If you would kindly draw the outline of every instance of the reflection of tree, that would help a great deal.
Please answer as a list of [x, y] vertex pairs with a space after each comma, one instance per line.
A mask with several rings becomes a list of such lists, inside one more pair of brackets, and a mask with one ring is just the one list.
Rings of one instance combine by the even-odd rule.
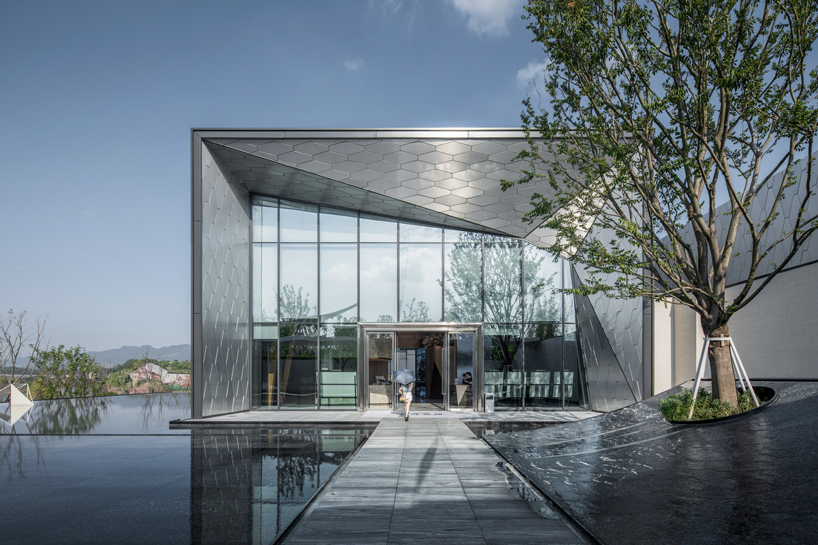
[[445, 274], [445, 289], [446, 317], [448, 321], [464, 322], [473, 321], [481, 321], [482, 315], [482, 255], [480, 243], [482, 235], [475, 233], [461, 233], [459, 239], [447, 256], [448, 261]]
[[304, 501], [304, 487], [308, 484], [315, 490], [319, 485], [318, 481], [319, 461], [315, 430], [283, 429], [275, 433], [278, 446], [274, 456], [276, 464], [279, 501]]
[[[542, 272], [545, 255], [535, 251], [523, 251], [523, 241], [511, 239], [486, 239], [485, 252], [481, 251], [481, 233], [461, 233], [458, 241], [453, 246], [447, 257], [445, 301], [447, 319], [460, 322], [482, 321], [488, 324], [520, 324], [523, 320], [523, 301], [528, 307], [526, 313], [530, 320], [559, 321], [559, 294], [554, 291], [557, 276], [556, 272], [547, 277]], [[491, 341], [491, 347], [487, 349], [487, 357], [501, 362], [503, 366], [512, 365], [521, 341], [519, 327], [498, 326], [496, 334], [487, 334]], [[524, 270], [526, 279], [524, 293], [522, 277]]]
[[316, 357], [314, 342], [309, 342], [317, 336], [318, 329], [315, 308], [309, 304], [309, 293], [303, 293], [303, 286], [296, 289], [290, 284], [282, 285], [279, 301], [279, 309], [281, 318], [280, 327], [282, 357]]
[[315, 307], [310, 305], [309, 300], [309, 293], [303, 293], [304, 288], [300, 287], [296, 290], [294, 286], [290, 284], [286, 284], [282, 286], [278, 300], [280, 313], [282, 321], [291, 320], [298, 320], [308, 318], [315, 320], [316, 314]]
[[430, 321], [429, 316], [429, 309], [427, 304], [423, 301], [416, 301], [416, 298], [413, 298], [403, 313], [402, 321], [407, 322], [426, 322]]
[[28, 436], [22, 439], [23, 436], [15, 435], [3, 435], [3, 441], [0, 441], [0, 469], [5, 475], [7, 480], [10, 482], [16, 477], [23, 479], [27, 478], [23, 466], [23, 460], [32, 461], [32, 456], [24, 454], [23, 440], [30, 442], [33, 446], [36, 454], [34, 461], [37, 468], [45, 466], [39, 442], [39, 437], [35, 435]]
[[[315, 379], [314, 362], [317, 355], [316, 350], [318, 331], [318, 324], [315, 308], [309, 304], [309, 293], [303, 293], [303, 286], [296, 290], [290, 283], [282, 286], [279, 298], [280, 326], [280, 391], [282, 395], [292, 395], [296, 396], [314, 394], [314, 383]], [[312, 366], [312, 371], [307, 370], [308, 366]]]
[[143, 430], [148, 433], [152, 423], [161, 423], [166, 421], [164, 415], [166, 408], [177, 414], [179, 413], [178, 408], [184, 403], [183, 409], [189, 410], [190, 406], [190, 395], [168, 393], [166, 394], [161, 394], [146, 396], [145, 401], [141, 409], [141, 418]]
[[[522, 252], [523, 242], [512, 239], [487, 239], [485, 257], [481, 249], [481, 233], [461, 233], [448, 256], [445, 293], [447, 318], [457, 322], [482, 321], [489, 323], [522, 323], [523, 296], [527, 307], [528, 321], [559, 321], [559, 294], [555, 292], [558, 276], [557, 271], [546, 277], [541, 268], [547, 256], [529, 248]], [[524, 269], [526, 293], [523, 293], [522, 273]], [[483, 275], [483, 263], [485, 259], [485, 275]]]
[[[500, 330], [492, 332], [490, 329], [485, 336], [490, 339], [491, 345], [486, 350], [486, 360], [493, 360], [501, 362], [501, 368], [507, 367], [514, 368], [514, 361], [521, 343], [520, 335], [510, 331], [510, 328], [505, 327]], [[486, 366], [487, 371], [489, 366]]]
[[[327, 370], [354, 371], [357, 367], [357, 333], [356, 320], [352, 318], [339, 319], [335, 324], [322, 324], [322, 333], [320, 345], [320, 354], [321, 368]], [[338, 363], [338, 368], [335, 367], [334, 363]]]
[[37, 434], [78, 434], [90, 432], [103, 421], [113, 401], [105, 397], [87, 397], [45, 401], [35, 403], [30, 413], [31, 431]]

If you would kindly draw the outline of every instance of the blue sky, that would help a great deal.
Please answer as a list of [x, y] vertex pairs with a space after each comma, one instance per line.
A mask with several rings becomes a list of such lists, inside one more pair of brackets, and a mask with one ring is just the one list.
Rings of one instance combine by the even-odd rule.
[[324, 1], [75, 1], [0, 0], [0, 228], [3, 232], [0, 303], [3, 309], [27, 310], [32, 317], [48, 315], [46, 332], [52, 344], [80, 345], [92, 351], [145, 343], [158, 346], [190, 342], [190, 127], [519, 127], [521, 102], [531, 87], [526, 82], [541, 72], [543, 55], [520, 19], [522, 0]]

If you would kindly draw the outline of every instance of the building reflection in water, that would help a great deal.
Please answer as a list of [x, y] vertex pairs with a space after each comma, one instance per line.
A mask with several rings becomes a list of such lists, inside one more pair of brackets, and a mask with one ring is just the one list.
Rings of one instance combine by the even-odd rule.
[[282, 428], [278, 429], [227, 429], [193, 430], [191, 438], [191, 538], [194, 543], [237, 543], [270, 544], [284, 531], [344, 460], [365, 438], [369, 432], [361, 429]]

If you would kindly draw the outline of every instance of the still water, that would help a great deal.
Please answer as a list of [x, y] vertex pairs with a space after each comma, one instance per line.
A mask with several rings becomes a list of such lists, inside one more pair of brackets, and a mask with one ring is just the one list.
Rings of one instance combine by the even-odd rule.
[[188, 394], [156, 394], [37, 402], [27, 414], [10, 423], [9, 405], [0, 405], [0, 503], [4, 510], [1, 543], [271, 543], [283, 532], [342, 462], [365, 438], [368, 432], [362, 430], [321, 428], [168, 430], [168, 421], [190, 415]]

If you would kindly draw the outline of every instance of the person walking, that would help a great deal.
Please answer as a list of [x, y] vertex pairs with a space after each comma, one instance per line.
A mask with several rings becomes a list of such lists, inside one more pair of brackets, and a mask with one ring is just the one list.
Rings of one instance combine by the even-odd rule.
[[410, 410], [410, 406], [413, 398], [412, 391], [414, 383], [413, 382], [408, 384], [401, 384], [400, 390], [401, 396], [404, 402], [405, 410], [405, 421], [408, 421]]

